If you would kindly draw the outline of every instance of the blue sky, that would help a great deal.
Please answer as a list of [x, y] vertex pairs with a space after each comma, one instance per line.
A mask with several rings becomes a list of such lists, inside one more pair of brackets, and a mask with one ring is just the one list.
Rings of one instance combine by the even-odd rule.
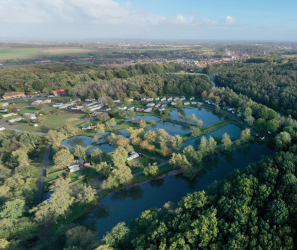
[[208, 0], [204, 1], [198, 0], [133, 0], [127, 1], [119, 0], [11, 0], [0, 0], [0, 27], [1, 37], [32, 38], [72, 39], [105, 38], [133, 38], [166, 39], [235, 40], [266, 40], [297, 41], [297, 0], [287, 0], [248, 0]]

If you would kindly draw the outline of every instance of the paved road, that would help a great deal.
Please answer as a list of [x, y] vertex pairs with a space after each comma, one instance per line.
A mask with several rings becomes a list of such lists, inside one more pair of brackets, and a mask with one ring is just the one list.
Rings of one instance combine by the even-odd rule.
[[38, 178], [37, 185], [37, 190], [38, 188], [34, 201], [35, 206], [42, 202], [43, 196], [43, 186], [45, 174], [46, 168], [47, 165], [51, 163], [49, 160], [49, 156], [51, 151], [52, 145], [49, 144], [46, 149], [44, 154], [41, 167]]

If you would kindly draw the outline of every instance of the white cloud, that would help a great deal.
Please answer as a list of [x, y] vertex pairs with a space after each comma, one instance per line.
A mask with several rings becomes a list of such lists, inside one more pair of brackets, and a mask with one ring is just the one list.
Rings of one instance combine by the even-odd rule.
[[188, 15], [178, 14], [172, 17], [167, 18], [163, 16], [137, 9], [133, 5], [129, 0], [124, 7], [112, 0], [0, 0], [0, 19], [2, 24], [6, 23], [17, 24], [59, 24], [63, 23], [78, 24], [112, 25], [117, 26], [129, 25], [136, 26], [152, 26], [156, 25], [163, 26], [169, 26], [182, 25], [199, 27], [206, 26], [226, 25], [234, 23], [235, 18], [229, 16], [221, 18], [219, 22], [217, 21], [206, 19], [198, 19]]
[[222, 23], [227, 24], [233, 24], [234, 23], [236, 19], [230, 16], [226, 16], [226, 17], [220, 19]]

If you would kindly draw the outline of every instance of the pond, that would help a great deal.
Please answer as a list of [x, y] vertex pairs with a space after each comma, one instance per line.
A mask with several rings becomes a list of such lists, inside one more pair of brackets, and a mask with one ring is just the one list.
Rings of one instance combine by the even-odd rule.
[[[214, 137], [218, 137], [221, 139], [224, 133], [228, 133], [228, 136], [229, 134], [231, 140], [233, 140], [239, 137], [240, 137], [242, 129], [237, 126], [233, 124], [229, 124], [216, 130], [205, 135], [205, 136], [208, 140], [210, 136]], [[198, 146], [201, 138], [203, 137], [201, 136], [196, 138], [183, 142], [182, 147], [182, 149], [188, 146], [193, 145], [191, 146], [196, 145]]]
[[79, 145], [83, 147], [86, 147], [92, 144], [93, 140], [93, 138], [88, 136], [76, 136], [63, 140], [61, 143], [61, 145], [63, 145], [67, 147], [71, 150], [77, 145]]
[[151, 130], [156, 131], [159, 129], [163, 129], [167, 132], [172, 136], [178, 135], [182, 136], [186, 134], [189, 134], [191, 131], [189, 127], [184, 126], [177, 124], [169, 122], [159, 122], [149, 127], [145, 128], [145, 131]]
[[153, 121], [157, 122], [161, 120], [161, 119], [155, 116], [148, 116], [142, 119], [143, 120], [149, 122], [153, 120]]
[[102, 145], [94, 146], [92, 147], [87, 150], [87, 154], [90, 155], [93, 150], [95, 149], [99, 149], [103, 152], [101, 153], [107, 153], [111, 152], [115, 150], [115, 147], [111, 146], [113, 145], [107, 144], [100, 144]]
[[133, 120], [137, 120], [143, 117], [144, 116], [137, 116], [135, 117], [130, 119], [126, 119], [125, 122], [129, 122]]
[[224, 120], [224, 117], [221, 116], [216, 114], [214, 110], [210, 109], [200, 108], [201, 109], [195, 108], [185, 108], [181, 110], [175, 110], [171, 112], [170, 113], [171, 116], [173, 120], [182, 121], [190, 124], [192, 124], [188, 122], [180, 119], [178, 117], [178, 112], [185, 116], [192, 116], [194, 113], [197, 118], [198, 119], [203, 121], [203, 126], [201, 127], [207, 127], [215, 124], [216, 123]]
[[101, 200], [100, 205], [88, 213], [79, 218], [75, 222], [86, 226], [93, 229], [97, 230], [99, 239], [103, 236], [106, 231], [110, 231], [116, 224], [123, 221], [127, 224], [133, 219], [137, 217], [146, 210], [153, 207], [162, 207], [167, 201], [177, 202], [188, 193], [207, 189], [208, 185], [215, 181], [220, 181], [228, 177], [230, 173], [237, 169], [243, 170], [249, 163], [259, 161], [264, 156], [268, 156], [275, 152], [274, 148], [269, 144], [255, 142], [244, 144], [232, 152], [218, 154], [212, 156], [206, 161], [204, 161], [205, 167], [195, 179], [190, 181], [182, 177], [182, 175], [171, 176], [167, 176], [163, 178], [146, 182], [122, 189], [118, 191], [110, 193]]
[[106, 143], [107, 142], [106, 138], [101, 138], [103, 139], [98, 140], [97, 144]]
[[105, 132], [101, 133], [103, 132], [97, 132], [98, 135], [105, 136], [110, 134], [111, 133], [107, 131]]
[[120, 129], [113, 132], [115, 135], [122, 135], [124, 137], [130, 136], [130, 135], [126, 129]]

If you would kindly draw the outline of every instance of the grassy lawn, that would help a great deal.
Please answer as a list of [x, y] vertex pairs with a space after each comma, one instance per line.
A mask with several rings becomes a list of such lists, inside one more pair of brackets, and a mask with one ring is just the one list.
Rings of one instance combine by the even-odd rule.
[[17, 128], [21, 130], [32, 132], [44, 132], [44, 133], [48, 132], [48, 130], [52, 129], [56, 129], [60, 127], [64, 124], [69, 121], [75, 126], [80, 123], [82, 122], [82, 118], [86, 115], [85, 114], [79, 113], [73, 113], [61, 112], [63, 113], [48, 115], [47, 118], [37, 127], [33, 127], [32, 125], [28, 124], [23, 124], [18, 126]]
[[7, 49], [0, 49], [0, 60], [15, 59], [34, 58], [39, 55], [39, 54], [42, 49], [43, 48], [9, 48]]

